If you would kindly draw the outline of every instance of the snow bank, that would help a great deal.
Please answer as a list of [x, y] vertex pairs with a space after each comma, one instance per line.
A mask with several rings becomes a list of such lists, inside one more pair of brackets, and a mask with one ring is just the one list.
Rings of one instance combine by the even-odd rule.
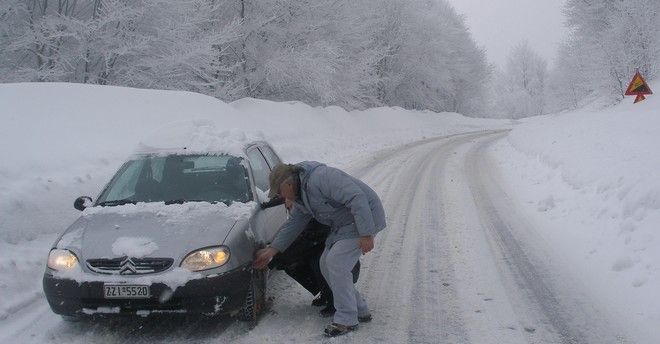
[[[506, 172], [506, 178], [520, 204], [536, 222], [537, 229], [560, 255], [577, 264], [572, 267], [588, 286], [593, 288], [605, 304], [611, 305], [617, 314], [624, 314], [619, 320], [630, 322], [642, 329], [655, 328], [649, 324], [660, 322], [660, 232], [660, 96], [650, 96], [647, 101], [632, 105], [632, 98], [628, 98], [618, 105], [601, 111], [585, 110], [527, 119], [514, 129], [506, 142], [498, 146], [495, 152], [500, 164]], [[656, 340], [660, 342], [660, 334], [655, 334]]]
[[222, 148], [231, 153], [240, 150], [240, 143], [253, 139], [264, 139], [270, 142], [285, 160], [295, 162], [307, 159], [322, 161], [341, 167], [358, 154], [365, 154], [387, 147], [423, 138], [461, 131], [476, 130], [486, 125], [503, 125], [501, 121], [486, 122], [467, 118], [457, 114], [443, 114], [387, 108], [348, 112], [338, 107], [316, 108], [298, 102], [280, 103], [246, 98], [229, 105], [211, 97], [186, 92], [164, 91], [60, 83], [34, 84], [0, 84], [0, 160], [0, 193], [4, 196], [0, 200], [0, 240], [15, 243], [45, 233], [58, 233], [65, 228], [80, 214], [72, 206], [73, 199], [82, 195], [96, 196], [107, 181], [130, 154], [150, 149], [179, 150], [186, 145], [191, 151]]
[[73, 200], [80, 195], [96, 195], [128, 155], [136, 150], [138, 142], [164, 123], [187, 119], [202, 120], [220, 113], [232, 114], [231, 106], [209, 97], [185, 92], [159, 91], [72, 84], [2, 84], [0, 88], [0, 164], [0, 211], [0, 240], [14, 242], [25, 239], [33, 239], [40, 234], [61, 232], [79, 213], [71, 207]]

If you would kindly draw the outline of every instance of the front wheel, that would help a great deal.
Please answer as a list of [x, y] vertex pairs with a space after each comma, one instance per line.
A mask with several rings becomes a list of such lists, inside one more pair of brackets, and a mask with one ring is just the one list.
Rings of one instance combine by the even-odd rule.
[[267, 278], [267, 269], [261, 270], [253, 269], [245, 301], [243, 306], [239, 313], [239, 320], [249, 323], [250, 327], [256, 326], [257, 321], [257, 317], [261, 314], [265, 307], [266, 303], [266, 294], [267, 286], [266, 282]]

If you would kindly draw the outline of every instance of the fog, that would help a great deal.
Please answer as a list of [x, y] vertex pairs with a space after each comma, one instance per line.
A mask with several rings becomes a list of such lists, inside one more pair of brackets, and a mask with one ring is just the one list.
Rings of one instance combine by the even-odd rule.
[[528, 40], [532, 48], [536, 51], [552, 65], [557, 53], [558, 44], [566, 37], [567, 31], [564, 25], [565, 18], [561, 12], [565, 1], [561, 0], [502, 0], [492, 1], [470, 0], [449, 0], [459, 13], [464, 15], [471, 32], [477, 44], [486, 48], [488, 59], [493, 63], [502, 66], [506, 63], [507, 56], [515, 45], [523, 40]]

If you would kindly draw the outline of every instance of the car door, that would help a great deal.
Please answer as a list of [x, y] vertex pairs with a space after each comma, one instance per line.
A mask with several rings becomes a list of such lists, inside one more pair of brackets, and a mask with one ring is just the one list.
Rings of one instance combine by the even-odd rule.
[[[275, 228], [279, 229], [284, 222], [286, 221], [287, 217], [287, 213], [285, 207], [283, 205], [274, 208], [278, 211], [273, 211], [269, 220], [272, 223], [268, 226], [271, 228]], [[279, 157], [269, 145], [263, 144], [258, 147], [262, 154], [265, 158], [271, 170], [278, 164], [282, 163]], [[276, 234], [277, 230], [271, 234], [274, 236]]]
[[[283, 205], [258, 211], [253, 221], [253, 229], [257, 242], [261, 244], [266, 244], [271, 243], [272, 239], [279, 229], [281, 222], [276, 219], [286, 218], [286, 211]], [[260, 199], [256, 200], [260, 203], [266, 200], [264, 197], [269, 188], [269, 181], [268, 177], [271, 169], [262, 153], [256, 145], [247, 149], [246, 153], [251, 167], [254, 185]]]
[[266, 144], [263, 145], [259, 147], [259, 148], [263, 154], [271, 168], [272, 169], [276, 165], [282, 163], [280, 158], [270, 146]]

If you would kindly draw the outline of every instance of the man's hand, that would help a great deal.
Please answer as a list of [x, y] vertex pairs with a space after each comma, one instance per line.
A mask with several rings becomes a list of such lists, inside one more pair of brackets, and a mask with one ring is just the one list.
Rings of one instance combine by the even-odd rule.
[[372, 236], [364, 236], [360, 237], [359, 242], [360, 248], [363, 254], [365, 254], [371, 251], [374, 247], [374, 237]]
[[255, 255], [255, 259], [253, 265], [253, 267], [260, 270], [266, 268], [268, 264], [277, 253], [280, 253], [277, 249], [270, 247], [266, 247], [266, 248], [258, 250]]

